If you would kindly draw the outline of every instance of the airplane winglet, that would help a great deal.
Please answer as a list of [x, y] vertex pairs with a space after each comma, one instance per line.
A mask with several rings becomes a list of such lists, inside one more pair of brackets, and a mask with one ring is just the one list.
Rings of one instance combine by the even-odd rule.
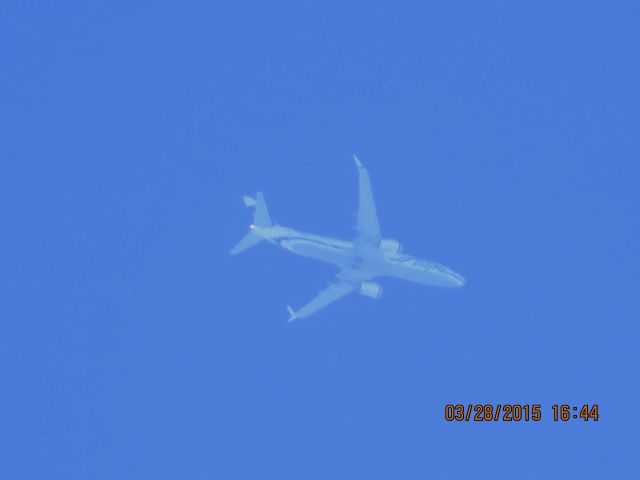
[[363, 168], [362, 163], [361, 163], [356, 155], [353, 155], [353, 158], [358, 168]]
[[293, 321], [297, 318], [296, 313], [288, 304], [287, 307], [290, 317], [288, 320], [289, 323]]

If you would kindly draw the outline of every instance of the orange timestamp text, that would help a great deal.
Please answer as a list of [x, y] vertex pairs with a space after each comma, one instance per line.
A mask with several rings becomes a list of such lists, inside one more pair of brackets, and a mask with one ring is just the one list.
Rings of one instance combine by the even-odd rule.
[[[543, 412], [541, 404], [446, 404], [445, 409], [445, 420], [449, 422], [538, 422], [542, 420]], [[585, 404], [578, 406], [567, 404], [554, 404], [551, 408], [552, 417], [554, 421], [564, 422], [576, 419], [598, 421], [599, 417], [599, 404]]]

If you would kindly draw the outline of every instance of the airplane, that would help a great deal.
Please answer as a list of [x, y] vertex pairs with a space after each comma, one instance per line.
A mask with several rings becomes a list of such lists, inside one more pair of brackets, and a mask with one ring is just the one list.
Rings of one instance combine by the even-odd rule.
[[289, 322], [310, 316], [348, 294], [357, 290], [363, 295], [377, 299], [381, 297], [383, 290], [382, 285], [371, 281], [377, 277], [388, 276], [437, 287], [462, 287], [467, 282], [463, 277], [444, 265], [414, 257], [403, 253], [399, 241], [382, 237], [374, 201], [369, 174], [355, 154], [353, 158], [359, 173], [359, 205], [357, 215], [356, 236], [350, 241], [341, 240], [302, 232], [272, 223], [262, 192], [257, 192], [256, 197], [244, 196], [245, 205], [254, 209], [253, 220], [248, 233], [231, 249], [230, 254], [235, 255], [266, 240], [296, 254], [332, 264], [339, 269], [336, 280], [323, 290], [319, 291], [316, 297], [296, 311], [287, 306], [290, 315]]

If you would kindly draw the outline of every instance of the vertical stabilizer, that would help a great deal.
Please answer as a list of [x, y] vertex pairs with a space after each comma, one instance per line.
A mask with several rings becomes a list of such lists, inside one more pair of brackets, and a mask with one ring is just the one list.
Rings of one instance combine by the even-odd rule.
[[262, 192], [257, 192], [255, 199], [249, 196], [244, 196], [243, 199], [246, 206], [254, 209], [252, 228], [231, 250], [230, 254], [235, 255], [259, 243], [263, 238], [252, 229], [255, 227], [267, 228], [272, 226], [272, 222]]

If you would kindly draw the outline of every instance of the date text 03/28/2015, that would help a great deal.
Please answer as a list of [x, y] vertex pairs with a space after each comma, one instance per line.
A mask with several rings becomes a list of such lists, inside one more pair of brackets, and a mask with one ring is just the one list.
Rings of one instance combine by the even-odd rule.
[[[543, 410], [541, 404], [446, 404], [444, 411], [445, 420], [451, 422], [518, 422], [540, 422], [543, 417]], [[599, 404], [591, 404], [573, 405], [567, 404], [553, 404], [550, 409], [551, 418], [555, 421], [565, 422], [573, 420], [593, 421], [597, 422], [599, 418]]]

